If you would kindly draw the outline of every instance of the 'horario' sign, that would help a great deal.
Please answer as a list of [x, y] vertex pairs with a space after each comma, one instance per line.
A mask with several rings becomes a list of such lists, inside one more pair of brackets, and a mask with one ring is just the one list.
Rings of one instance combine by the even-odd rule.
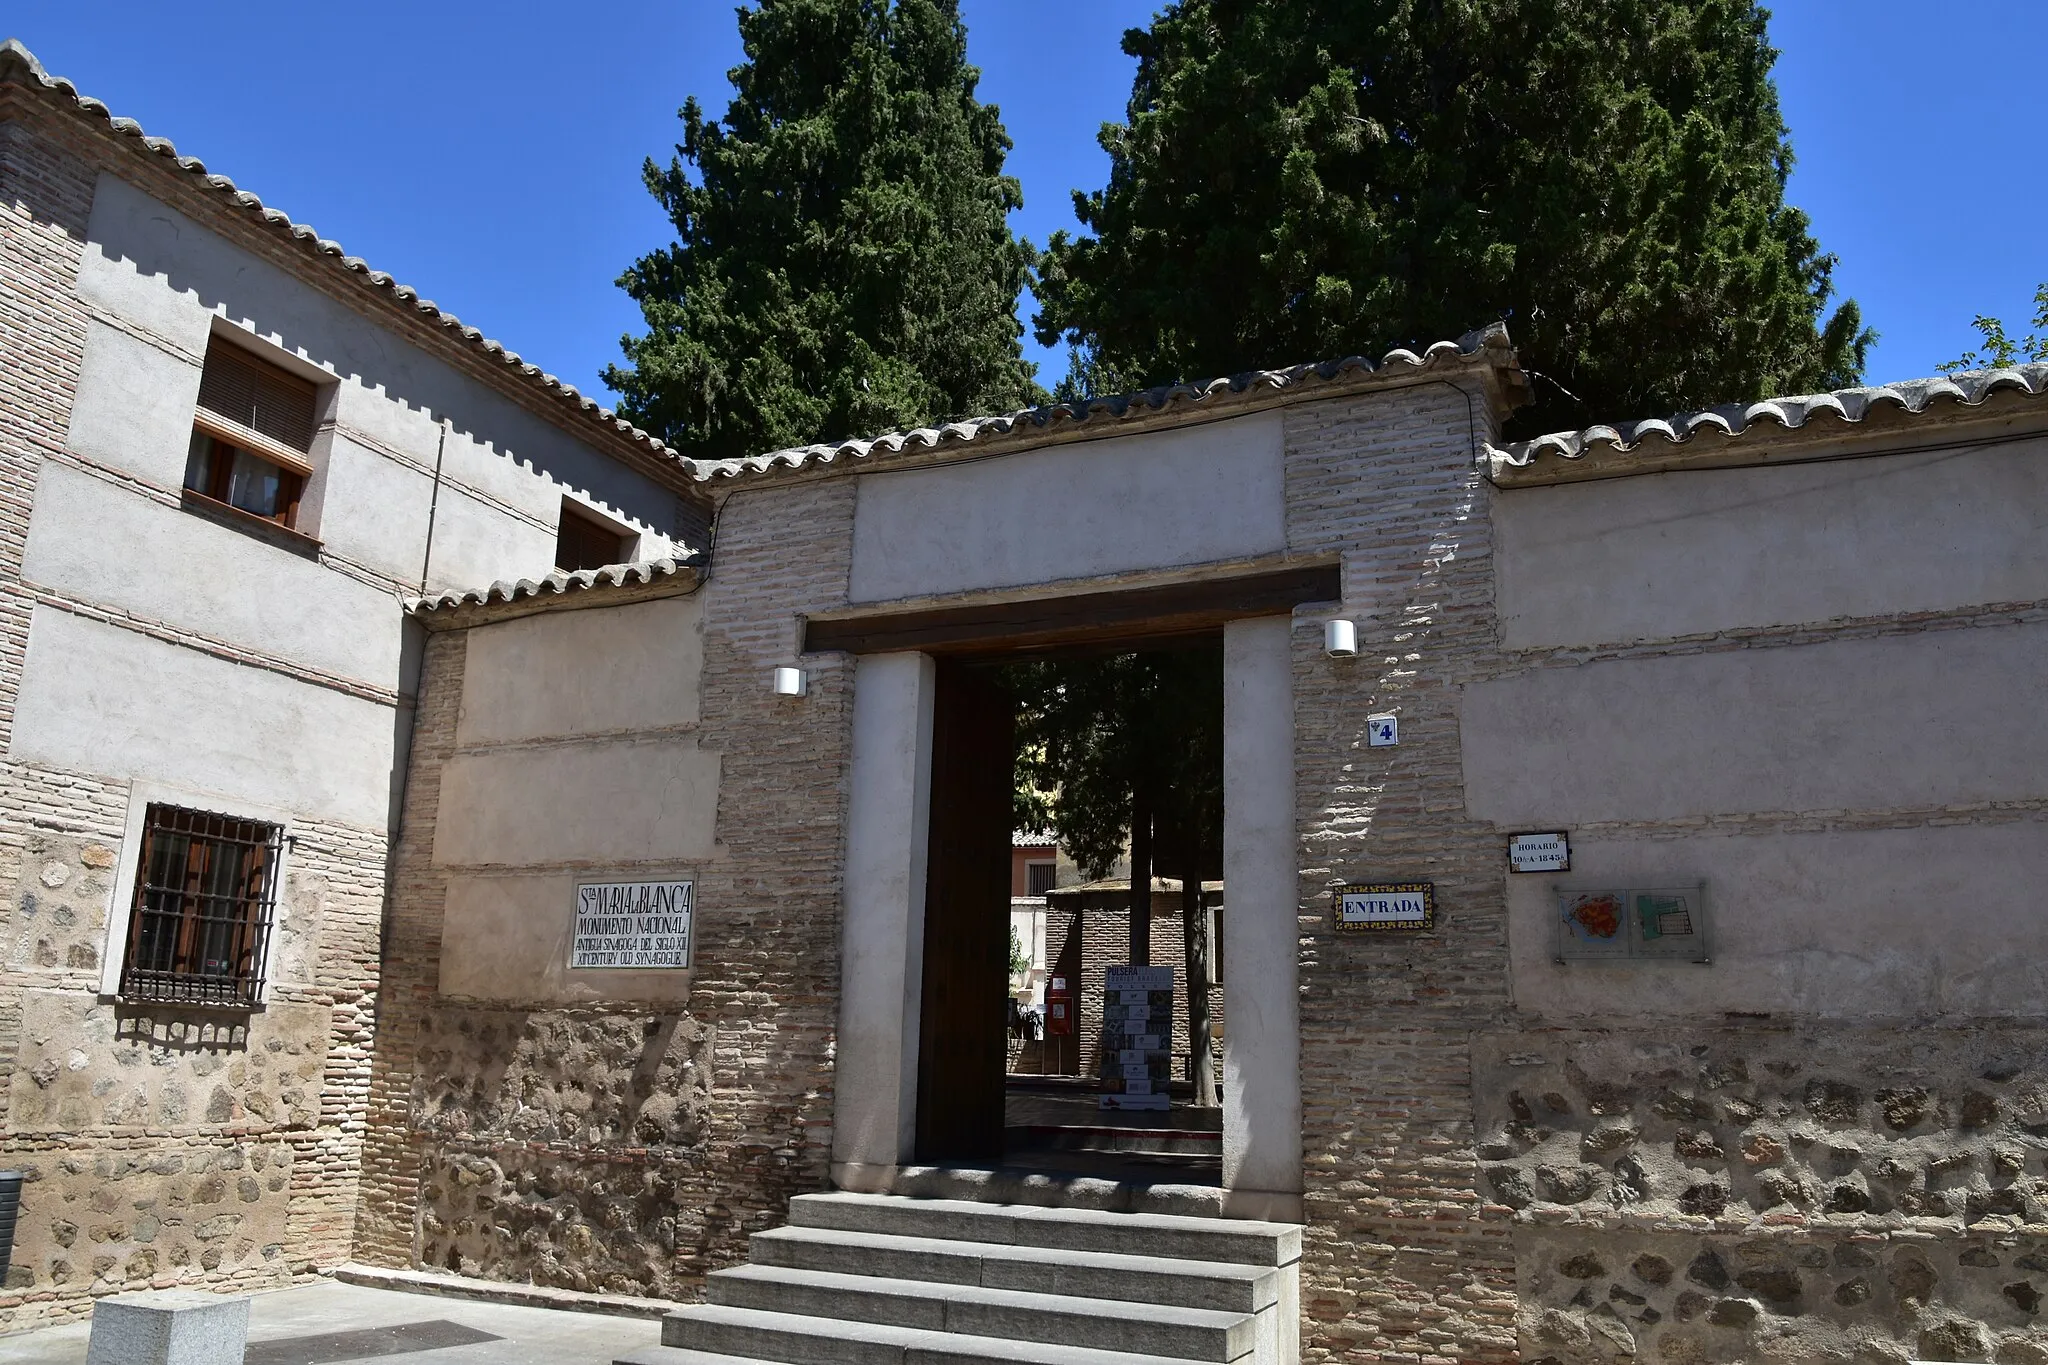
[[569, 962], [570, 968], [625, 969], [687, 969], [691, 964], [691, 938], [694, 884], [690, 880], [580, 884], [577, 888], [576, 921]]

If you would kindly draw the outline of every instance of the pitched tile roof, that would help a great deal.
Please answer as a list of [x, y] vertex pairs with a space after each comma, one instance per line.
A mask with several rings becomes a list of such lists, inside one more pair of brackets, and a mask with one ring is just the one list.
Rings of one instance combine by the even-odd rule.
[[657, 462], [675, 465], [695, 481], [705, 477], [699, 462], [686, 457], [555, 376], [544, 371], [421, 296], [417, 290], [347, 254], [338, 243], [320, 237], [313, 228], [295, 222], [225, 176], [208, 172], [200, 159], [180, 155], [168, 139], [147, 135], [136, 121], [114, 116], [103, 102], [80, 94], [72, 81], [50, 75], [26, 47], [10, 37], [0, 44], [0, 84], [13, 83], [33, 90], [115, 136], [129, 139], [190, 175], [194, 184], [218, 195], [227, 206], [241, 210], [279, 237], [330, 260], [335, 268], [368, 283], [397, 306], [411, 308], [490, 361], [502, 366], [516, 383], [522, 383], [616, 437], [622, 437]]
[[1435, 343], [1419, 354], [1406, 348], [1389, 351], [1377, 361], [1362, 356], [1162, 386], [1129, 395], [1096, 398], [1081, 403], [1044, 405], [1004, 415], [979, 417], [870, 438], [809, 445], [744, 458], [702, 462], [710, 478], [730, 478], [792, 471], [840, 462], [872, 464], [963, 444], [992, 445], [1056, 435], [1082, 425], [1100, 427], [1105, 435], [1119, 425], [1139, 425], [1149, 418], [1191, 411], [1255, 409], [1279, 397], [1325, 389], [1340, 392], [1385, 387], [1464, 370], [1497, 369], [1513, 402], [1526, 390], [1505, 326], [1498, 323], [1455, 340]]
[[1523, 384], [1504, 328], [1499, 325], [1415, 352], [1397, 348], [1377, 360], [1361, 356], [1158, 387], [1132, 395], [1098, 398], [1079, 404], [1054, 404], [866, 438], [806, 446], [738, 459], [703, 461], [685, 455], [421, 297], [416, 289], [398, 282], [233, 183], [228, 177], [208, 172], [199, 159], [180, 155], [168, 139], [147, 135], [135, 121], [114, 116], [102, 102], [80, 94], [72, 81], [50, 75], [25, 46], [11, 37], [0, 44], [0, 80], [34, 90], [114, 136], [133, 140], [284, 239], [331, 261], [334, 268], [374, 287], [395, 306], [411, 308], [528, 386], [695, 481], [733, 479], [848, 461], [865, 463], [967, 443], [990, 445], [1004, 438], [1054, 437], [1082, 424], [1110, 428], [1188, 409], [1254, 407], [1281, 394], [1326, 387], [1342, 390], [1376, 387], [1413, 376], [1486, 365], [1503, 370], [1509, 392], [1519, 395]]
[[516, 603], [530, 603], [553, 597], [601, 590], [647, 586], [674, 579], [676, 589], [687, 590], [698, 583], [700, 558], [667, 557], [572, 572], [558, 571], [534, 579], [500, 580], [483, 589], [451, 592], [412, 599], [406, 603], [407, 613], [425, 619], [432, 626], [435, 613], [453, 613], [464, 609]]
[[1703, 433], [1715, 433], [1726, 442], [1746, 439], [1753, 442], [1813, 425], [1840, 429], [1890, 414], [1918, 417], [1980, 406], [2001, 392], [2037, 399], [2048, 394], [2048, 364], [2030, 364], [1830, 392], [1719, 406], [1697, 412], [1551, 434], [1488, 449], [1491, 472], [1496, 478], [1552, 460], [1600, 462], [1601, 455], [1652, 454], [1682, 445]]

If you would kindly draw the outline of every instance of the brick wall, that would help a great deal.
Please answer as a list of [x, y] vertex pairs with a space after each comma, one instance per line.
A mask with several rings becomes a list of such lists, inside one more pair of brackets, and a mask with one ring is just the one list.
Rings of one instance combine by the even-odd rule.
[[83, 354], [86, 318], [74, 289], [93, 192], [95, 167], [63, 143], [38, 134], [40, 123], [33, 111], [19, 108], [10, 93], [0, 93], [0, 279], [7, 291], [0, 299], [0, 739], [10, 735], [32, 604], [19, 579], [38, 472], [44, 459], [62, 450]]
[[[1078, 1001], [1077, 1032], [1064, 1055], [1068, 1062], [1066, 1074], [1098, 1076], [1107, 967], [1126, 963], [1130, 955], [1128, 892], [1084, 892], [1049, 897], [1046, 950], [1055, 975], [1066, 975]], [[1187, 1079], [1186, 1059], [1190, 1051], [1186, 988], [1185, 930], [1179, 892], [1153, 892], [1150, 964], [1171, 967], [1174, 972], [1174, 1013], [1171, 1044], [1176, 1079]], [[1224, 989], [1218, 984], [1209, 989], [1215, 1063], [1211, 1071], [1220, 1079], [1220, 1050], [1224, 1024]]]
[[[108, 908], [127, 812], [127, 782], [8, 760], [0, 769], [0, 999], [0, 1110], [9, 1139], [8, 1162], [27, 1174], [12, 1270], [0, 1297], [0, 1332], [84, 1315], [97, 1294], [162, 1285], [274, 1286], [346, 1258], [350, 1246], [372, 1029], [385, 846], [383, 831], [299, 821], [271, 961], [270, 1005], [253, 1016], [127, 1007], [98, 996]], [[87, 322], [74, 288], [96, 176], [107, 150], [8, 87], [0, 94], [0, 647], [0, 732], [10, 736], [36, 591], [21, 580], [22, 555], [38, 476], [46, 461], [62, 459]]]
[[[1472, 453], [1486, 436], [1483, 402], [1446, 383], [1289, 409], [1285, 425], [1289, 550], [1340, 556], [1346, 614], [1358, 623], [1358, 657], [1332, 660], [1321, 651], [1320, 613], [1303, 612], [1295, 633], [1297, 821], [1301, 842], [1300, 1001], [1306, 1219], [1302, 1288], [1304, 1353], [1309, 1359], [1498, 1361], [1515, 1359], [1515, 1265], [1510, 1226], [1483, 1198], [1473, 1144], [1470, 1044], [1475, 1033], [1499, 1025], [1508, 1007], [1506, 933], [1499, 851], [1493, 831], [1465, 820], [1456, 706], [1459, 683], [1492, 667], [1496, 651], [1486, 496]], [[1331, 888], [1361, 879], [1433, 881], [1439, 909], [1436, 934], [1337, 935], [1332, 929]], [[1383, 710], [1401, 716], [1400, 746], [1369, 749], [1365, 717]]]
[[715, 859], [697, 871], [691, 992], [684, 1007], [500, 1008], [444, 1000], [437, 991], [446, 878], [432, 863], [441, 769], [453, 753], [465, 654], [461, 630], [430, 635], [401, 835], [395, 852], [379, 1044], [356, 1254], [365, 1261], [593, 1290], [691, 1298], [709, 1270], [744, 1259], [747, 1234], [781, 1221], [790, 1195], [825, 1187], [831, 1132], [844, 779], [850, 732], [850, 664], [814, 659], [806, 697], [777, 698], [768, 687], [772, 668], [796, 658], [796, 613], [844, 601], [853, 485], [842, 480], [766, 497], [736, 495], [719, 518], [717, 561], [704, 593], [705, 659], [698, 744], [722, 756]]
[[[1302, 611], [1296, 638], [1297, 793], [1302, 873], [1301, 1007], [1305, 1170], [1304, 1351], [1311, 1359], [1572, 1362], [1598, 1360], [2048, 1360], [2048, 1177], [2037, 1148], [2048, 1127], [2048, 1077], [2033, 1020], [1948, 1018], [1899, 1026], [1805, 1016], [1555, 1020], [1518, 1008], [1511, 993], [1503, 832], [1467, 818], [1458, 722], [1459, 688], [1536, 669], [1578, 670], [1606, 659], [1800, 647], [1868, 636], [2039, 628], [2042, 603], [2001, 604], [1589, 647], [1507, 651], [1499, 645], [1489, 533], [1492, 490], [1474, 472], [1463, 396], [1437, 385], [1382, 397], [1293, 408], [1287, 416], [1290, 548], [1342, 556], [1346, 615], [1359, 622], [1359, 657], [1333, 661], [1320, 652], [1319, 611]], [[1577, 833], [1650, 842], [1696, 838], [1708, 826], [1740, 857], [1739, 835], [2044, 822], [2039, 799], [1929, 809], [1800, 811], [1602, 823]], [[1435, 934], [1338, 936], [1331, 928], [1330, 889], [1356, 879], [1433, 881], [1439, 909]], [[1401, 716], [1399, 747], [1370, 749], [1363, 720], [1377, 710]]]

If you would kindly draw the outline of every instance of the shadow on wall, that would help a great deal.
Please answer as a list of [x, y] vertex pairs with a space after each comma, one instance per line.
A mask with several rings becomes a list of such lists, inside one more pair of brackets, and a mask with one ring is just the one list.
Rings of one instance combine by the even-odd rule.
[[425, 1136], [498, 1142], [553, 1142], [640, 1149], [700, 1147], [706, 1137], [712, 1073], [712, 1027], [687, 1016], [443, 1007], [430, 1014], [421, 1031], [413, 1110], [415, 1127]]
[[712, 1225], [734, 1221], [709, 1187], [714, 1028], [689, 1016], [441, 1007], [428, 1015], [421, 1030], [409, 1134], [420, 1168], [418, 1264], [469, 1275], [590, 1291], [669, 1296], [682, 1294], [711, 1264]]
[[[256, 334], [428, 420], [448, 419], [454, 432], [669, 535], [681, 532], [674, 493], [586, 449], [578, 439], [402, 338], [196, 223], [115, 176], [100, 175], [87, 236], [103, 263], [97, 270], [162, 280], [174, 292], [233, 322], [252, 325]], [[164, 310], [138, 291], [129, 310], [145, 323]], [[113, 286], [128, 294], [133, 282], [119, 279]], [[85, 268], [95, 269], [90, 250]], [[171, 336], [186, 329], [164, 327]]]
[[161, 1053], [240, 1053], [248, 1051], [248, 1025], [245, 1017], [198, 1009], [183, 1011], [161, 1006], [139, 1007], [117, 1002], [113, 1005], [116, 1020], [115, 1037], [121, 1042], [139, 1044]]

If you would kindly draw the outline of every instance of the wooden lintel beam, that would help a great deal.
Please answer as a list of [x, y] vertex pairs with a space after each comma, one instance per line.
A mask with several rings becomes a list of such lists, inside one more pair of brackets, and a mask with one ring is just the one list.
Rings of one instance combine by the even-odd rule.
[[1334, 564], [1315, 564], [1256, 573], [1138, 588], [1058, 595], [1021, 601], [847, 614], [805, 621], [804, 652], [840, 651], [866, 653], [912, 650], [948, 655], [1003, 655], [1098, 647], [1110, 644], [1148, 644], [1211, 633], [1232, 619], [1285, 614], [1301, 603], [1338, 600], [1341, 592], [1339, 567]]

